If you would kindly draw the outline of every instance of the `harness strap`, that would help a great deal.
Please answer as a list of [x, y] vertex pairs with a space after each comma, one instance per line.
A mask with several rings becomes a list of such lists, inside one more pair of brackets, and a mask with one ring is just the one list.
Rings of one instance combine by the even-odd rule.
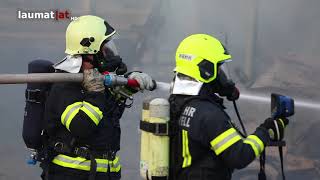
[[[97, 163], [95, 159], [93, 154], [91, 152], [90, 157], [90, 169], [89, 176], [89, 180], [95, 180], [97, 169]], [[109, 168], [110, 170], [110, 167]]]
[[265, 161], [266, 155], [265, 150], [264, 150], [261, 155], [260, 158], [260, 171], [258, 175], [258, 180], [266, 180], [265, 167]]
[[[55, 151], [62, 154], [61, 155], [59, 155], [54, 158], [53, 163], [57, 164], [61, 166], [73, 168], [78, 169], [84, 169], [89, 171], [89, 180], [95, 180], [97, 171], [98, 172], [117, 172], [119, 171], [121, 167], [119, 163], [119, 158], [117, 157], [115, 152], [111, 152], [111, 151], [103, 153], [99, 153], [91, 151], [86, 147], [76, 147], [72, 148], [70, 147], [66, 144], [62, 142], [56, 142], [54, 145], [54, 151]], [[79, 156], [77, 157], [69, 157], [65, 155], [62, 155], [63, 154], [72, 155]], [[89, 161], [84, 161], [86, 160], [91, 160]]]
[[164, 136], [169, 134], [169, 127], [168, 123], [152, 123], [144, 121], [141, 120], [140, 123], [140, 129], [144, 131], [152, 133], [158, 136]]
[[53, 146], [54, 151], [60, 154], [67, 154], [82, 157], [86, 159], [90, 159], [92, 153], [94, 156], [94, 158], [101, 159], [108, 159], [110, 160], [115, 159], [116, 155], [115, 151], [99, 152], [94, 152], [90, 151], [88, 147], [76, 147], [72, 148], [65, 143], [61, 142], [54, 142], [56, 143], [51, 143], [51, 146]]
[[283, 150], [282, 146], [279, 146], [279, 152], [281, 167], [282, 179], [285, 180], [284, 166], [283, 161]]
[[[282, 147], [286, 145], [285, 141], [277, 141], [275, 142], [271, 142], [267, 145], [270, 146], [278, 146], [279, 150], [279, 154], [281, 166], [282, 179], [285, 180], [284, 166], [283, 159], [283, 149]], [[265, 150], [264, 150], [261, 155], [260, 158], [260, 171], [258, 175], [258, 179], [261, 180], [266, 180], [265, 168], [265, 164], [266, 156]]]
[[39, 89], [26, 89], [25, 92], [25, 98], [27, 102], [29, 102], [39, 104], [44, 103], [47, 96], [47, 91]]

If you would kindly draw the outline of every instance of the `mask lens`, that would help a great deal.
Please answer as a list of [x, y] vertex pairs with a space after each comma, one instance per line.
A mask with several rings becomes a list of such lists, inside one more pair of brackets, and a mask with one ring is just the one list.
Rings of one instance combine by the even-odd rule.
[[112, 41], [114, 40], [110, 40], [103, 44], [103, 45], [100, 52], [97, 53], [96, 60], [95, 62], [97, 63], [96, 65], [98, 68], [100, 72], [116, 72], [116, 74], [124, 74], [127, 70], [126, 66], [122, 61], [121, 57], [119, 56], [118, 51], [114, 42]]

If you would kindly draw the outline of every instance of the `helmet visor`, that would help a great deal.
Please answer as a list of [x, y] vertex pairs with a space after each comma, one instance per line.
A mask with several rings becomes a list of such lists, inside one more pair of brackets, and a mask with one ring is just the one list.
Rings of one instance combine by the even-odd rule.
[[122, 74], [126, 72], [127, 70], [126, 66], [125, 65], [122, 61], [122, 59], [119, 55], [117, 48], [113, 40], [107, 40], [102, 46], [100, 49], [100, 50], [94, 58], [94, 65], [98, 68], [100, 72], [112, 72], [116, 71], [117, 74]]
[[101, 49], [104, 57], [107, 59], [108, 59], [108, 57], [118, 56], [119, 54], [116, 46], [113, 40], [110, 40], [108, 41], [103, 45]]
[[223, 62], [218, 64], [218, 74], [220, 73], [219, 71], [223, 71], [223, 72], [227, 78], [227, 79], [231, 79], [231, 76], [230, 71], [228, 66], [228, 62], [231, 62], [232, 60], [233, 59], [229, 59], [224, 61]]

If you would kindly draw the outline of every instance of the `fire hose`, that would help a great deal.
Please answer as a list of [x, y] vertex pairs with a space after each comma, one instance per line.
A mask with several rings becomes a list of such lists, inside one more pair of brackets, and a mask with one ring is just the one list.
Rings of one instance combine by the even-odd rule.
[[[48, 83], [69, 82], [79, 82], [79, 83], [83, 81], [83, 74], [81, 73], [31, 73], [27, 74], [0, 74], [0, 84], [14, 84], [35, 83]], [[139, 83], [134, 79], [130, 79], [120, 75], [110, 74], [106, 74], [108, 75], [100, 75], [104, 77], [104, 82], [106, 86], [119, 86], [126, 85], [132, 87], [139, 87]], [[156, 82], [156, 89], [167, 90], [169, 90], [170, 87], [169, 83], [160, 82]]]
[[[0, 84], [13, 84], [36, 83], [41, 83], [46, 82], [50, 83], [61, 82], [83, 82], [83, 73], [30, 73], [28, 74], [0, 74]], [[125, 78], [125, 77], [112, 74], [104, 75], [105, 81], [106, 83], [106, 79], [110, 79], [106, 85], [109, 86], [123, 85], [127, 85], [131, 87], [138, 87], [138, 83], [134, 80]], [[246, 94], [245, 92], [240, 94], [240, 100], [247, 100], [257, 102], [266, 103], [270, 104], [270, 98], [266, 96], [259, 94], [254, 94], [247, 92]], [[296, 107], [302, 107], [311, 109], [315, 109], [320, 110], [320, 103], [312, 101], [309, 101], [301, 99], [297, 99], [295, 103]], [[170, 87], [170, 83], [156, 81], [156, 89], [165, 91], [169, 91]]]

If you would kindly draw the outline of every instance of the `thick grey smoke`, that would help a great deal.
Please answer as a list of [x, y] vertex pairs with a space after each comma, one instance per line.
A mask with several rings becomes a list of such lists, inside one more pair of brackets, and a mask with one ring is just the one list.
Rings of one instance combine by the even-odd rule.
[[[95, 14], [104, 18], [119, 31], [119, 37], [116, 41], [123, 59], [128, 64], [129, 69], [142, 70], [151, 74], [157, 80], [169, 82], [172, 78], [172, 71], [174, 67], [175, 50], [180, 41], [187, 36], [194, 33], [206, 33], [215, 36], [225, 43], [233, 57], [233, 62], [227, 65], [232, 76], [242, 91], [252, 95], [261, 94], [268, 97], [271, 92], [277, 92], [317, 104], [320, 99], [319, 93], [320, 87], [320, 50], [320, 21], [319, 0], [313, 0], [271, 0], [267, 1], [249, 0], [232, 1], [218, 0], [114, 0], [107, 1], [101, 0], [70, 0], [66, 1], [58, 0], [49, 1], [23, 0], [0, 1], [0, 52], [2, 59], [0, 73], [21, 73], [26, 72], [28, 62], [36, 58], [49, 59], [55, 62], [64, 57], [64, 33], [69, 21], [29, 21], [17, 20], [17, 9], [34, 10], [70, 10], [73, 16], [78, 16], [88, 14]], [[40, 173], [40, 169], [27, 166], [24, 162], [27, 156], [21, 135], [24, 101], [24, 86], [0, 86], [0, 110], [2, 117], [0, 131], [0, 161], [0, 179], [36, 179]], [[315, 179], [319, 176], [320, 146], [316, 144], [320, 134], [318, 130], [320, 126], [319, 120], [320, 112], [314, 109], [300, 106], [296, 108], [296, 115], [288, 126], [287, 137], [288, 146], [285, 150], [285, 156], [287, 179]], [[122, 149], [123, 179], [139, 179], [139, 134], [138, 127], [143, 96], [137, 95], [135, 101], [136, 105], [125, 113], [122, 123]], [[243, 100], [238, 103], [241, 113], [250, 133], [266, 118], [270, 115], [270, 104], [261, 101]], [[271, 148], [268, 152], [268, 157], [267, 173], [271, 179], [279, 179], [279, 163], [276, 149]], [[257, 179], [258, 162], [255, 162], [246, 169], [236, 172], [235, 179]], [[165, 92], [147, 93], [147, 96], [168, 96]], [[236, 121], [234, 111], [228, 103], [230, 116]]]

